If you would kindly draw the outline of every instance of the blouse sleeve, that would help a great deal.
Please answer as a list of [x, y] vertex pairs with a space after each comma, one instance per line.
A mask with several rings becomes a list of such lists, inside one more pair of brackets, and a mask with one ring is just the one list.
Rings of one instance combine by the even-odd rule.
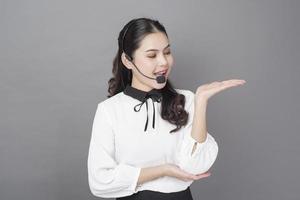
[[112, 127], [111, 120], [109, 119], [104, 106], [100, 104], [98, 104], [93, 123], [90, 143], [87, 163], [88, 173], [88, 179], [89, 187], [93, 195], [104, 198], [114, 198], [126, 196], [130, 195], [137, 192], [137, 183], [141, 168], [133, 166], [123, 163], [117, 163], [114, 158], [114, 133]]
[[[180, 142], [176, 152], [176, 164], [182, 169], [187, 172], [194, 174], [200, 174], [208, 171], [215, 161], [217, 157], [218, 151], [218, 145], [217, 143], [211, 134], [207, 132], [207, 136], [205, 141], [200, 143], [191, 136], [192, 128], [192, 124], [194, 113], [194, 100], [195, 94], [191, 91], [187, 90], [186, 101], [186, 109], [189, 114], [188, 122], [183, 128]], [[196, 142], [196, 148], [192, 154], [193, 147]]]

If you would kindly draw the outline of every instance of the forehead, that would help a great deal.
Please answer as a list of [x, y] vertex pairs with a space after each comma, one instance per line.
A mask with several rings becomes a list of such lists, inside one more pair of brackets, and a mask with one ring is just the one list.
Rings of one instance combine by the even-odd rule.
[[151, 33], [145, 36], [141, 42], [140, 47], [139, 49], [143, 51], [147, 50], [148, 49], [156, 49], [163, 50], [169, 43], [167, 36], [164, 33], [158, 32], [154, 33]]

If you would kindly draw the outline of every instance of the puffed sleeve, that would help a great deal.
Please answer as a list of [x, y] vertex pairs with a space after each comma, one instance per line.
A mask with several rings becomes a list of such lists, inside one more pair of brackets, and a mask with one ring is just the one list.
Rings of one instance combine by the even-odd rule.
[[[187, 172], [194, 174], [200, 174], [208, 171], [215, 161], [217, 157], [218, 151], [218, 145], [217, 143], [211, 134], [207, 132], [207, 136], [205, 141], [200, 143], [191, 136], [192, 129], [192, 125], [194, 113], [194, 99], [195, 95], [191, 90], [186, 90], [186, 101], [185, 108], [189, 114], [188, 123], [182, 128], [183, 130], [176, 153], [176, 164], [182, 169]], [[196, 142], [196, 149], [192, 154], [193, 147]]]
[[133, 166], [123, 163], [117, 163], [114, 158], [114, 132], [112, 126], [111, 119], [109, 118], [108, 113], [103, 105], [99, 103], [96, 111], [93, 123], [91, 136], [88, 157], [87, 161], [88, 175], [88, 179], [89, 187], [93, 195], [104, 198], [114, 198], [126, 196], [130, 195], [136, 192], [137, 188], [137, 183], [141, 168]]

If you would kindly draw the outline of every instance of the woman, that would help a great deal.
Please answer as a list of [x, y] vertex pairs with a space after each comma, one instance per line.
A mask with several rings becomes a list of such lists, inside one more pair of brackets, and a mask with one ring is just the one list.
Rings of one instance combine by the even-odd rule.
[[203, 85], [198, 87], [195, 93], [189, 90], [175, 89], [168, 78], [173, 64], [173, 59], [167, 34], [164, 26], [155, 20], [146, 18], [139, 18], [132, 20], [124, 26], [119, 35], [118, 42], [119, 49], [113, 63], [113, 73], [114, 77], [109, 80], [108, 98], [98, 104], [93, 124], [88, 159], [88, 174], [90, 190], [95, 196], [107, 198], [114, 198], [126, 200], [131, 200], [135, 199], [142, 200], [154, 199], [159, 200], [193, 200], [190, 189], [192, 182], [210, 175], [209, 169], [215, 161], [218, 153], [218, 146], [212, 135], [207, 132], [205, 115], [208, 100], [211, 96], [224, 89], [243, 84], [245, 80], [230, 80]]

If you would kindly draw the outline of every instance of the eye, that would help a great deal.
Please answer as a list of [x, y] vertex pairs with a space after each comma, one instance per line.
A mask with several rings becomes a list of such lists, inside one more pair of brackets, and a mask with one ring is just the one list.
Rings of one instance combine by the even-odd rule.
[[150, 58], [155, 58], [157, 56], [155, 54], [151, 54], [147, 56]]
[[171, 54], [171, 49], [169, 48], [165, 50], [164, 54], [167, 55]]

